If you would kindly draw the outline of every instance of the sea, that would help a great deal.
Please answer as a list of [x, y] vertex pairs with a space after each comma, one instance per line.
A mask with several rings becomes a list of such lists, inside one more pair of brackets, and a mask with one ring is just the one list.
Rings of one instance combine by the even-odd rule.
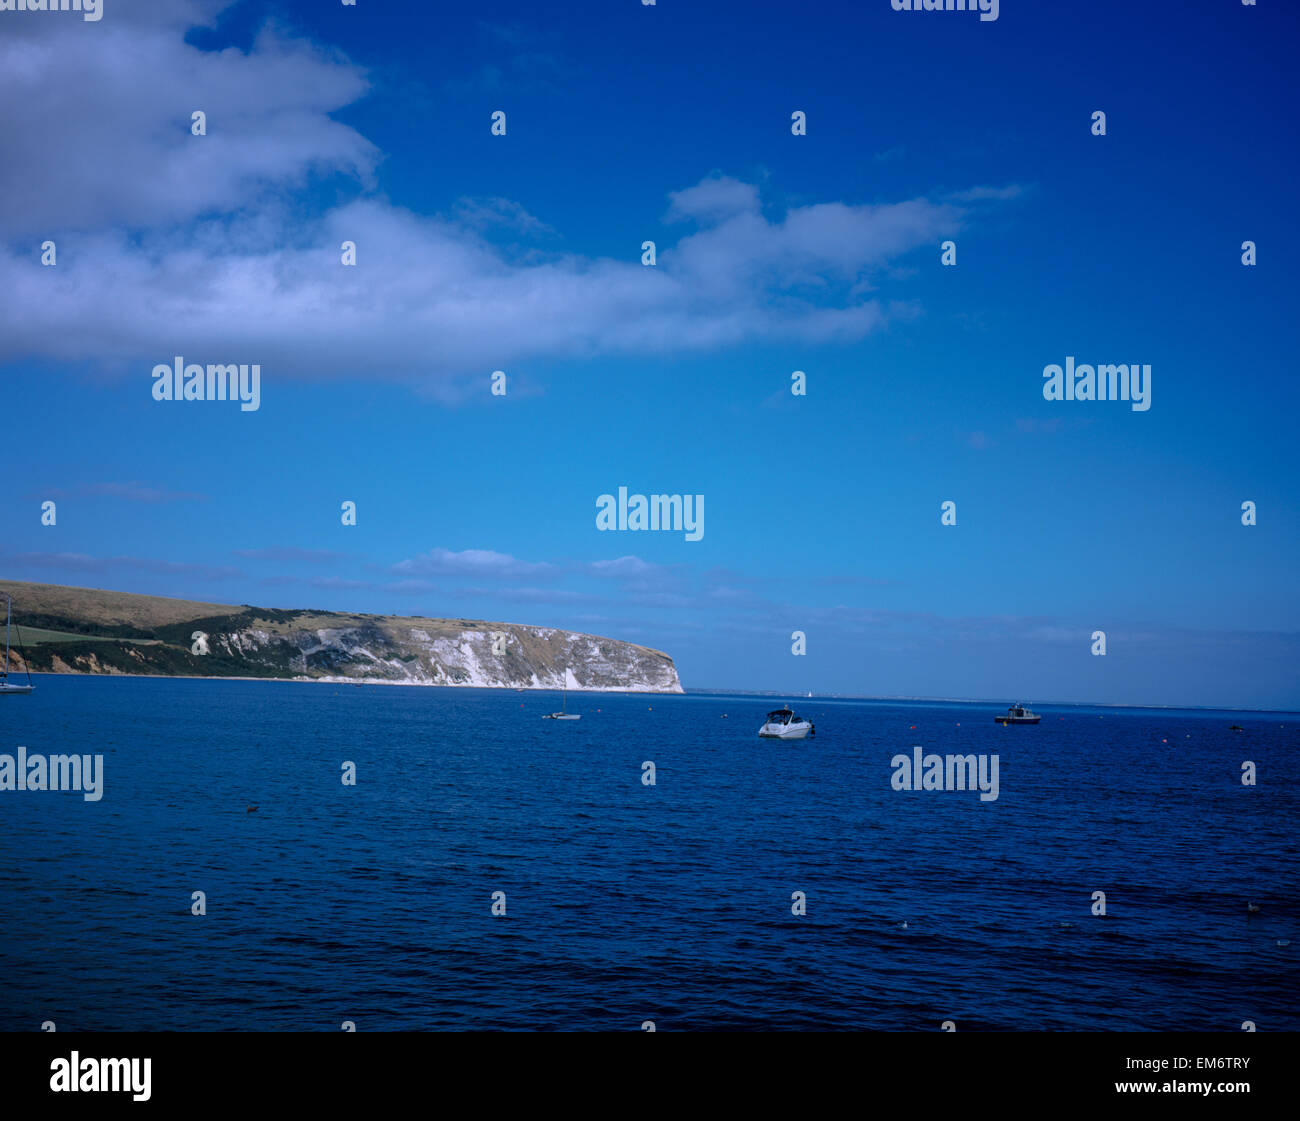
[[[1006, 705], [788, 698], [817, 728], [805, 741], [762, 741], [756, 732], [779, 697], [568, 693], [577, 722], [540, 719], [561, 706], [558, 693], [294, 682], [41, 675], [32, 696], [0, 698], [0, 753], [103, 755], [102, 798], [90, 802], [77, 792], [0, 790], [0, 1029], [23, 1031], [341, 1031], [512, 1030], [1189, 1031], [1300, 1031], [1300, 713], [1035, 706], [1041, 725], [1004, 727], [993, 721]], [[998, 757], [998, 797], [957, 789], [896, 789], [894, 759], [927, 753]]]

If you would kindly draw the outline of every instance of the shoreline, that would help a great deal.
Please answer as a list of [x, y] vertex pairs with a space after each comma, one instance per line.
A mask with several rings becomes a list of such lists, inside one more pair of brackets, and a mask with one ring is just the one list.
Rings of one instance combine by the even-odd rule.
[[[717, 690], [702, 689], [660, 690], [617, 687], [580, 687], [567, 689], [575, 693], [697, 697], [719, 696], [760, 699], [780, 698], [804, 703], [831, 702], [988, 706], [1001, 709], [1004, 702], [996, 700], [901, 696], [868, 696], [825, 694], [811, 698], [773, 691]], [[531, 686], [448, 685], [434, 682], [296, 677], [289, 678], [257, 676], [60, 672], [41, 671], [32, 673], [32, 677], [124, 678], [155, 680], [236, 681], [354, 686], [386, 686], [451, 689], [477, 689], [500, 692], [561, 692], [553, 686]], [[1300, 717], [1300, 710], [1242, 708], [1227, 706], [1196, 706], [1117, 704], [1092, 701], [1039, 701], [1034, 703], [1043, 707], [1089, 708], [1146, 712], [1223, 712], [1268, 716], [1279, 715]]]
[[[30, 674], [33, 679], [40, 677], [60, 678], [73, 677], [104, 679], [128, 678], [133, 679], [157, 680], [235, 681], [363, 686], [376, 685], [421, 688], [476, 689], [504, 692], [561, 692], [553, 686], [472, 685], [457, 685], [434, 682], [318, 677], [294, 677], [290, 678], [259, 676], [113, 673], [36, 671]], [[640, 689], [621, 687], [570, 687], [568, 692], [601, 694], [686, 695], [685, 691]]]
[[[776, 691], [720, 690], [690, 688], [683, 691], [687, 694], [704, 695], [746, 696], [769, 698], [793, 699], [803, 701], [841, 701], [895, 703], [918, 703], [938, 705], [987, 705], [1003, 710], [1008, 705], [1004, 699], [933, 697], [902, 695], [859, 695], [828, 693], [815, 695], [811, 698]], [[1163, 705], [1064, 700], [1033, 701], [1030, 706], [1111, 709], [1130, 709], [1140, 711], [1232, 712], [1288, 715], [1300, 718], [1300, 709], [1261, 709], [1232, 706], [1183, 705], [1169, 704]]]

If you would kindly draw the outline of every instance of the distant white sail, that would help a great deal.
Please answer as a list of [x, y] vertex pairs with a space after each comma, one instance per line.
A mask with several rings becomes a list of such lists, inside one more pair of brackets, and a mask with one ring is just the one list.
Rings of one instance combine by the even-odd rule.
[[574, 721], [582, 719], [580, 714], [567, 714], [567, 691], [569, 687], [580, 688], [570, 669], [566, 667], [565, 672], [563, 699], [562, 708], [560, 712], [543, 715], [543, 719]]
[[0, 694], [9, 695], [19, 695], [30, 694], [34, 688], [30, 679], [30, 666], [24, 657], [24, 666], [26, 671], [27, 683], [23, 685], [16, 684], [9, 682], [10, 648], [10, 635], [12, 620], [12, 600], [7, 594], [0, 593], [5, 598], [7, 607], [6, 618], [4, 663], [3, 670], [0, 674]]

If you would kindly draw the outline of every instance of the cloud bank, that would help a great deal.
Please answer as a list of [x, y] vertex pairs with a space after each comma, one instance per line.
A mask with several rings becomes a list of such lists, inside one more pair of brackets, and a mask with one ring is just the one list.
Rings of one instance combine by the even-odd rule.
[[[875, 206], [827, 202], [767, 214], [755, 185], [717, 174], [669, 195], [656, 266], [643, 266], [638, 245], [623, 260], [558, 252], [551, 227], [512, 199], [462, 200], [445, 215], [425, 215], [394, 205], [374, 189], [381, 152], [330, 114], [366, 95], [366, 75], [345, 57], [268, 25], [246, 50], [204, 51], [184, 40], [190, 26], [210, 22], [221, 5], [170, 2], [88, 28], [76, 21], [9, 22], [21, 32], [0, 41], [0, 100], [21, 110], [0, 118], [0, 192], [19, 203], [0, 210], [0, 363], [37, 360], [122, 372], [183, 356], [191, 361], [260, 363], [265, 377], [366, 376], [435, 384], [484, 374], [526, 359], [698, 351], [754, 341], [852, 342], [918, 310], [912, 303], [875, 296], [873, 279], [901, 257], [957, 231], [979, 207], [1008, 194], [982, 187], [940, 200], [917, 198]], [[351, 201], [313, 210], [311, 189], [324, 175], [351, 183]], [[492, 241], [501, 232], [535, 242], [525, 253]], [[190, 135], [190, 109], [207, 113], [208, 135]], [[47, 239], [57, 242], [57, 265], [42, 266], [40, 246]], [[356, 267], [340, 263], [344, 241], [356, 243]]]

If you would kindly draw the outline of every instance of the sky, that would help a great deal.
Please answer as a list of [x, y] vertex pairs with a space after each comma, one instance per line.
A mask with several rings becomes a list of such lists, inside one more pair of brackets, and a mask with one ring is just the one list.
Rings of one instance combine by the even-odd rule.
[[[0, 359], [8, 456], [0, 508], [0, 576], [238, 604], [483, 619], [560, 627], [642, 643], [673, 655], [686, 688], [1300, 709], [1296, 399], [1297, 81], [1292, 57], [1300, 10], [1288, 3], [1001, 3], [996, 21], [965, 12], [895, 12], [888, 0], [803, 4], [712, 2], [429, 5], [105, 0], [99, 21], [70, 13], [0, 11]], [[1150, 404], [1044, 399], [1045, 367], [1067, 362], [1150, 365]], [[259, 367], [258, 403], [155, 400], [155, 370], [176, 360]], [[598, 502], [619, 491], [703, 497], [703, 533], [598, 529]]]

